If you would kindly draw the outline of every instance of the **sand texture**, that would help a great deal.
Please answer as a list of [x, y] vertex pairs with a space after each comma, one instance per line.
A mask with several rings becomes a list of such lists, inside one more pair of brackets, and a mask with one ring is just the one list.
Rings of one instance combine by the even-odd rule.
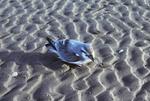
[[[150, 101], [150, 0], [0, 0], [0, 101]], [[68, 70], [71, 66], [59, 60], [55, 54], [47, 53], [47, 48], [43, 45], [48, 42], [44, 38], [48, 36], [55, 38], [67, 38], [80, 40], [80, 41], [89, 43], [93, 46], [96, 62], [79, 67], [76, 65], [74, 69]]]

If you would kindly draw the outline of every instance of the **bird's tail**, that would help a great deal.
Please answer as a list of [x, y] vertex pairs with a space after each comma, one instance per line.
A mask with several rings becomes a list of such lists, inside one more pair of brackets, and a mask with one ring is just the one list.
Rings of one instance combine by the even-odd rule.
[[48, 44], [45, 44], [46, 47], [50, 46], [56, 50], [55, 43], [51, 38], [47, 37], [46, 38], [47, 42], [48, 40]]

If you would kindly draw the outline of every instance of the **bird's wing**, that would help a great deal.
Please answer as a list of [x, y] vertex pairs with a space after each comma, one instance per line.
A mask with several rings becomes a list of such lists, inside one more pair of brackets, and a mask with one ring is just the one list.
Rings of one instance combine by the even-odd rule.
[[67, 47], [69, 51], [77, 52], [80, 51], [80, 47], [82, 47], [83, 43], [80, 42], [75, 40], [70, 39], [68, 42]]
[[80, 48], [84, 46], [84, 44], [78, 41], [69, 39], [65, 39], [63, 40], [59, 40], [56, 42], [56, 46], [58, 54], [60, 59], [64, 61], [70, 63], [79, 65], [77, 64], [83, 64], [89, 61], [89, 59], [85, 59], [85, 60], [81, 57], [76, 55], [76, 53], [80, 52]]
[[81, 58], [77, 56], [73, 53], [69, 52], [64, 52], [62, 49], [62, 51], [58, 53], [61, 60], [63, 60], [67, 62], [73, 62], [81, 60], [79, 59]]
[[76, 56], [75, 52], [71, 50], [70, 49], [71, 46], [69, 42], [71, 41], [69, 40], [59, 40], [61, 41], [57, 42], [57, 49], [60, 59], [64, 60], [68, 62], [71, 61], [71, 62], [75, 61], [79, 61], [81, 59], [77, 56]]

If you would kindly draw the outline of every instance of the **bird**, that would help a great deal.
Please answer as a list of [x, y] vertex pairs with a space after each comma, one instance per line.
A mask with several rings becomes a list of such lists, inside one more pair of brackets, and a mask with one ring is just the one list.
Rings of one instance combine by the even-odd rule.
[[80, 66], [88, 63], [94, 61], [94, 57], [92, 53], [93, 48], [92, 48], [90, 44], [82, 42], [78, 40], [72, 39], [54, 39], [47, 37], [46, 36], [46, 41], [47, 39], [48, 43], [44, 45], [48, 48], [48, 52], [50, 52], [55, 53], [58, 57], [58, 58], [64, 62], [71, 64], [77, 65]]

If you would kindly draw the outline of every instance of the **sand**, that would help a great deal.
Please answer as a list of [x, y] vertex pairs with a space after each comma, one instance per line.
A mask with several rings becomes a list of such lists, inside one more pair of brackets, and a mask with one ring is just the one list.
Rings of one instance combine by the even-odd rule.
[[[150, 101], [150, 28], [150, 4], [149, 0], [0, 0], [0, 101]], [[50, 36], [54, 38], [65, 38], [76, 39], [81, 41], [90, 43], [93, 47], [93, 53], [95, 54], [96, 62], [94, 63], [90, 63], [81, 67], [75, 66], [74, 69], [68, 70], [72, 65], [67, 64], [58, 59], [55, 54], [47, 53], [46, 47], [44, 46], [46, 42], [45, 37]]]

